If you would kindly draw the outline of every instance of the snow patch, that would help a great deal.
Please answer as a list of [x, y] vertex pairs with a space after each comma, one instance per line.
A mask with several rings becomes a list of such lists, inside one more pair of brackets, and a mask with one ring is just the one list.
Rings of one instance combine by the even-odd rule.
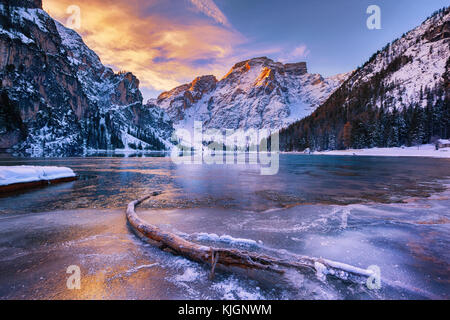
[[219, 236], [217, 234], [199, 233], [194, 234], [194, 235], [198, 241], [203, 241], [218, 242], [225, 243], [230, 245], [257, 246], [255, 247], [260, 246], [260, 245], [261, 244], [254, 240], [241, 238], [235, 238], [229, 235], [225, 235]]
[[445, 158], [450, 158], [450, 148], [444, 148], [437, 150], [436, 149], [435, 145], [430, 144], [426, 145], [409, 147], [378, 148], [358, 149], [340, 150], [317, 152], [312, 153], [315, 155], [334, 155], [357, 156], [377, 156], [400, 157], [422, 157]]
[[213, 284], [212, 288], [217, 291], [222, 295], [224, 300], [237, 300], [235, 299], [244, 300], [261, 300], [265, 298], [262, 295], [259, 287], [251, 288], [245, 288], [241, 286], [241, 282], [233, 276], [229, 278], [218, 283]]
[[48, 167], [26, 166], [8, 166], [6, 167], [0, 167], [0, 186], [11, 185], [11, 184], [32, 182], [46, 180], [52, 180], [64, 178], [75, 177], [76, 175], [72, 169], [64, 167]]

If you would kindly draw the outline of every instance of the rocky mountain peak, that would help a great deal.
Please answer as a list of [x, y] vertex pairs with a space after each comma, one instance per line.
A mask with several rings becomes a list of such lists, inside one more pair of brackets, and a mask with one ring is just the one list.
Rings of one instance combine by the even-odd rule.
[[188, 89], [192, 92], [200, 93], [203, 94], [207, 92], [209, 92], [215, 88], [217, 81], [216, 77], [212, 75], [208, 75], [206, 76], [202, 76], [198, 77], [191, 82], [191, 87]]
[[[276, 62], [269, 58], [265, 57], [259, 57], [240, 62], [234, 65], [231, 69], [221, 80], [233, 80], [240, 77], [244, 74], [248, 72], [253, 70], [257, 70], [262, 71], [258, 77], [258, 78], [263, 79], [272, 74], [272, 76], [276, 73], [297, 76], [307, 74], [307, 67], [306, 62], [290, 63], [284, 64], [280, 62]], [[257, 84], [261, 84], [258, 80]]]
[[175, 104], [182, 107], [182, 109], [188, 109], [191, 105], [199, 100], [206, 94], [212, 91], [216, 88], [217, 80], [215, 76], [211, 75], [196, 77], [191, 83], [185, 84], [175, 88], [167, 92], [160, 94], [157, 100], [157, 104], [161, 104], [169, 100], [171, 106]]
[[230, 70], [221, 80], [229, 79], [233, 79], [242, 76], [243, 74], [252, 70], [258, 69], [258, 70], [266, 68], [266, 69], [279, 70], [283, 69], [284, 67], [282, 63], [276, 62], [269, 58], [265, 57], [258, 57], [236, 63]]
[[297, 63], [289, 63], [284, 65], [285, 72], [289, 74], [298, 75], [303, 75], [308, 73], [307, 66], [306, 62], [301, 62]]
[[214, 128], [246, 129], [251, 128], [268, 128], [276, 130], [310, 113], [322, 102], [346, 79], [345, 75], [328, 78], [313, 74], [308, 74], [306, 62], [284, 64], [265, 57], [258, 57], [236, 63], [224, 77], [219, 82], [212, 76], [200, 77], [191, 82], [164, 93], [159, 96], [156, 103], [167, 112], [176, 125], [188, 128], [193, 120], [202, 121], [205, 127]]

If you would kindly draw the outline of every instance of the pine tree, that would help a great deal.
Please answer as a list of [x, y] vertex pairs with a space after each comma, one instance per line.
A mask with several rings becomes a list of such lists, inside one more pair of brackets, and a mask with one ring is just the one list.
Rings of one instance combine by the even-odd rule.
[[348, 149], [351, 147], [352, 139], [351, 132], [352, 134], [352, 126], [350, 122], [347, 122], [344, 127], [343, 130], [343, 144], [346, 149]]

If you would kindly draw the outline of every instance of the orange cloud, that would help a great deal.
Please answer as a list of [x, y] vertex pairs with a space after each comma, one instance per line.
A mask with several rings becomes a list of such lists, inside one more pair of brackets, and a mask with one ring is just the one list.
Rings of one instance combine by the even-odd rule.
[[[115, 69], [127, 70], [137, 75], [141, 82], [141, 87], [153, 90], [167, 90], [203, 74], [213, 74], [219, 77], [227, 72], [237, 59], [234, 48], [245, 41], [244, 37], [231, 27], [225, 17], [211, 0], [192, 1], [201, 12], [168, 13], [167, 0], [150, 0], [146, 1], [130, 0], [44, 0], [44, 9], [53, 17], [65, 24], [70, 16], [66, 11], [69, 6], [75, 5], [81, 8], [81, 28], [77, 30], [83, 37], [85, 43], [99, 55], [103, 63], [111, 66]], [[177, 6], [189, 5], [185, 2], [176, 1]]]

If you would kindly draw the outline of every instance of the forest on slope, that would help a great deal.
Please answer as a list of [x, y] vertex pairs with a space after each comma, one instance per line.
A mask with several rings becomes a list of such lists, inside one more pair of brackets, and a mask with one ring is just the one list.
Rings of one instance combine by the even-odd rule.
[[[331, 150], [352, 148], [357, 149], [376, 147], [394, 147], [424, 144], [440, 138], [450, 138], [450, 84], [449, 80], [450, 70], [449, 44], [450, 32], [450, 6], [436, 12], [419, 27], [389, 44], [382, 50], [376, 53], [362, 67], [358, 68], [334, 94], [311, 115], [280, 131], [280, 148], [284, 151], [302, 151], [308, 148], [312, 150]], [[419, 81], [426, 77], [426, 72], [432, 75], [432, 85], [423, 85]], [[439, 64], [444, 65], [442, 74], [438, 76], [433, 68]], [[414, 79], [415, 83], [398, 81], [402, 78]]]

